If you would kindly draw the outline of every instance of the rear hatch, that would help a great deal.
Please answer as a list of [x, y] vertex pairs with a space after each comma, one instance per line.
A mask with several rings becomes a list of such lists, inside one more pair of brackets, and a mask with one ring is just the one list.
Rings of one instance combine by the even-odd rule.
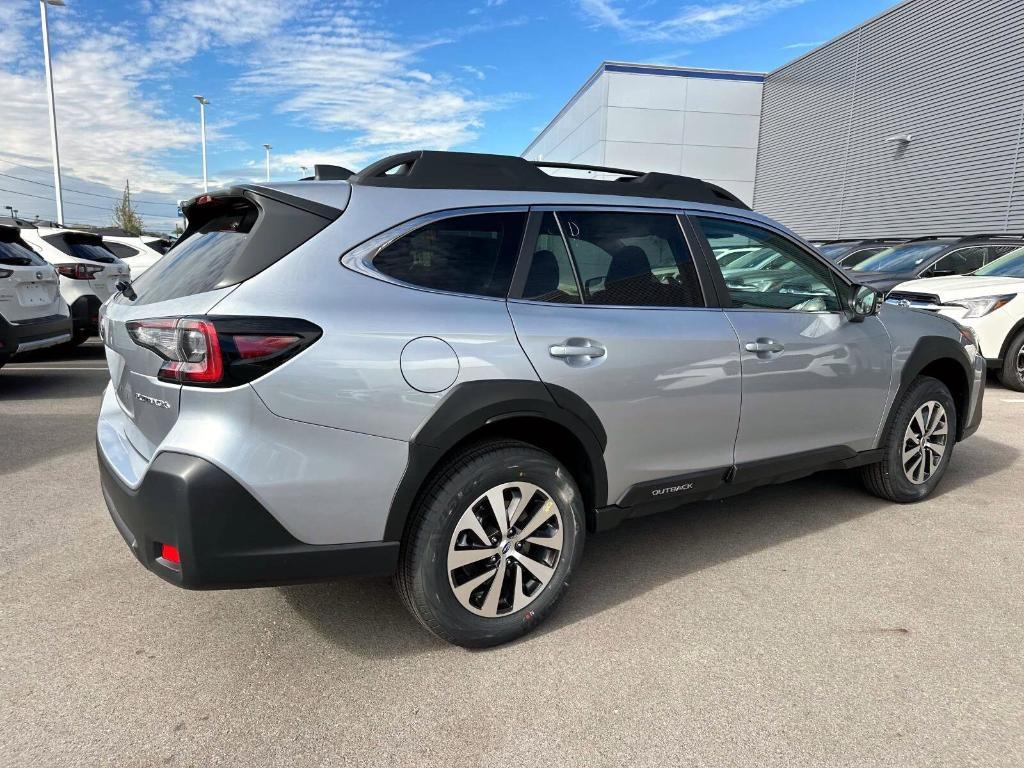
[[9, 322], [18, 323], [61, 313], [58, 275], [53, 267], [32, 250], [21, 240], [19, 230], [11, 227], [0, 227], [0, 314]]
[[184, 317], [201, 319], [239, 285], [275, 263], [332, 222], [342, 211], [262, 188], [240, 187], [199, 197], [185, 207], [188, 228], [172, 250], [132, 283], [130, 291], [119, 293], [101, 309], [101, 328], [111, 379], [120, 406], [127, 417], [125, 434], [132, 446], [147, 459], [151, 458], [178, 418], [182, 384], [166, 380], [166, 366], [171, 358], [154, 350], [168, 347], [159, 329], [149, 330], [150, 337], [141, 336], [138, 321], [166, 320], [169, 326]]
[[90, 233], [69, 231], [43, 236], [44, 240], [66, 255], [76, 260], [96, 266], [89, 272], [93, 273], [88, 281], [90, 288], [101, 300], [105, 300], [116, 292], [118, 283], [130, 277], [130, 267], [121, 260], [104, 244], [101, 236]]

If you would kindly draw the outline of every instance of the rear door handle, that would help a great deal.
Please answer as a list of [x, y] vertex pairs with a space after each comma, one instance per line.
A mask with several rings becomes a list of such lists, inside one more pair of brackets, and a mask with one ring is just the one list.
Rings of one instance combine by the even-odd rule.
[[553, 345], [549, 348], [550, 356], [558, 358], [572, 358], [583, 357], [592, 358], [601, 357], [606, 354], [606, 350], [601, 346], [592, 344], [580, 345], [565, 343], [560, 345]]
[[750, 352], [760, 355], [778, 353], [784, 351], [786, 345], [769, 338], [760, 338], [753, 342], [749, 342], [745, 344], [745, 349]]

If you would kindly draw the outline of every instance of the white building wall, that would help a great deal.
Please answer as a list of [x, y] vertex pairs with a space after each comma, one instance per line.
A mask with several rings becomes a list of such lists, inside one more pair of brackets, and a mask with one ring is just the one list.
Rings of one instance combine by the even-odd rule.
[[756, 74], [605, 63], [523, 154], [525, 158], [602, 165], [642, 171], [657, 171], [698, 177], [726, 188], [749, 204], [753, 198], [761, 104], [762, 76]]

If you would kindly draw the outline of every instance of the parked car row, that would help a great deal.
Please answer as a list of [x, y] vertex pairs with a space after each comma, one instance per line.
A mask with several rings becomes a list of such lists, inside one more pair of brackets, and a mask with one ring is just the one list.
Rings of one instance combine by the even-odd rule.
[[844, 268], [859, 282], [872, 285], [885, 293], [889, 303], [944, 314], [973, 329], [978, 339], [981, 353], [1005, 387], [1024, 392], [1024, 234], [999, 233], [952, 237], [933, 236], [908, 239], [819, 241], [814, 243], [821, 253]]
[[118, 284], [138, 277], [161, 258], [166, 241], [135, 236], [118, 229], [83, 231], [65, 228], [49, 223], [8, 218], [0, 220], [0, 368], [16, 355], [58, 345], [76, 346], [97, 333], [99, 308], [117, 289]]

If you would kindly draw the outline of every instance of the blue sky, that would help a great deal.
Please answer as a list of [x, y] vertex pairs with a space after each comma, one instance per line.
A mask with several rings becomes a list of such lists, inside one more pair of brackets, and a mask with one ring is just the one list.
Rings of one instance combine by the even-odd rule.
[[[211, 184], [263, 179], [263, 142], [273, 144], [273, 179], [296, 179], [303, 165], [329, 161], [357, 167], [388, 153], [413, 148], [457, 149], [519, 154], [604, 59], [767, 72], [886, 9], [893, 0], [648, 0], [633, 4], [618, 0], [445, 0], [441, 2], [359, 0], [66, 0], [67, 7], [49, 10], [68, 222], [103, 223], [126, 177], [130, 179], [145, 220], [157, 230], [172, 227], [175, 202], [200, 190], [198, 107], [191, 95], [202, 92], [212, 102], [207, 114]], [[1, 0], [0, 5], [0, 92], [5, 93], [6, 111], [0, 131], [0, 205], [15, 205], [23, 215], [53, 217], [52, 183], [37, 1]]]

